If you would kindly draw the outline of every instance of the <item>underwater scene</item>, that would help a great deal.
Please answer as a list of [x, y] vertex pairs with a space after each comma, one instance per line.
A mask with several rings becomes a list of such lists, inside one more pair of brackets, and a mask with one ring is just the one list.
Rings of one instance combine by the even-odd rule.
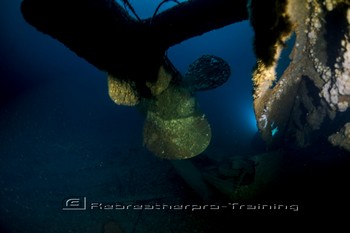
[[249, 228], [244, 219], [252, 224], [261, 219], [271, 222], [287, 221], [296, 224], [300, 221], [342, 216], [350, 207], [348, 185], [350, 174], [350, 49], [350, 0], [151, 0], [0, 0], [0, 233], [182, 233], [233, 232], [239, 224]]

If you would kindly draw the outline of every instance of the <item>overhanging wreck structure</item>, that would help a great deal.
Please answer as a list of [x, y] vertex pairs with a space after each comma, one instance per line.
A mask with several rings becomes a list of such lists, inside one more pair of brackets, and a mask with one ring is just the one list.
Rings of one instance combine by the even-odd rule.
[[[231, 74], [225, 62], [213, 56], [194, 63], [192, 82], [186, 82], [166, 56], [165, 52], [169, 47], [187, 39], [224, 26], [249, 19], [255, 31], [254, 43], [257, 63], [253, 73], [254, 105], [257, 123], [262, 137], [270, 147], [279, 147], [285, 145], [301, 148], [327, 142], [350, 151], [350, 81], [350, 0], [235, 0], [189, 0], [147, 19], [132, 18], [124, 8], [113, 0], [22, 0], [22, 12], [26, 20], [40, 31], [49, 35], [60, 41], [78, 55], [108, 74], [109, 94], [115, 103], [130, 106], [140, 106], [147, 116], [144, 132], [144, 141], [149, 150], [161, 158], [180, 159], [193, 157], [205, 150], [211, 139], [210, 125], [196, 103], [194, 92], [214, 88], [224, 83]], [[288, 66], [279, 78], [276, 74], [276, 69], [280, 55], [288, 39], [292, 36], [296, 37]], [[215, 77], [205, 75], [208, 70], [221, 72], [225, 75]], [[200, 82], [205, 84], [203, 88], [196, 88]], [[218, 82], [202, 82], [206, 78]], [[216, 60], [221, 62], [219, 66], [214, 64]], [[186, 142], [193, 142], [192, 146]]]

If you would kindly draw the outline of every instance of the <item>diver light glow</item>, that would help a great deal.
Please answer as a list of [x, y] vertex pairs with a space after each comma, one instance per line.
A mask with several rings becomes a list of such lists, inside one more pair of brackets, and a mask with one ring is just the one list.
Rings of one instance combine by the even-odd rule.
[[247, 108], [246, 107], [245, 112], [244, 116], [245, 114], [247, 128], [248, 128], [250, 132], [254, 132], [254, 133], [258, 132], [258, 128], [257, 123], [254, 112], [253, 108], [251, 107], [252, 108]]

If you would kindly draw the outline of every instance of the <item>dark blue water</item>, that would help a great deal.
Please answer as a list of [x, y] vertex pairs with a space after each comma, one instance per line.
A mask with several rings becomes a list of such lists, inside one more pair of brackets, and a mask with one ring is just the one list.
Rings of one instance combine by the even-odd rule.
[[[152, 203], [162, 200], [166, 203], [181, 203], [186, 201], [197, 200], [197, 196], [179, 176], [169, 161], [158, 159], [145, 149], [142, 143], [142, 131], [144, 116], [134, 108], [115, 105], [108, 97], [106, 74], [98, 70], [77, 56], [57, 41], [37, 31], [23, 20], [19, 8], [21, 0], [2, 0], [0, 4], [0, 204], [0, 232], [54, 233], [59, 232], [103, 232], [103, 225], [110, 220], [116, 221], [125, 232], [206, 232], [210, 229], [220, 229], [219, 222], [208, 224], [203, 213], [180, 212], [142, 211], [62, 211], [62, 202], [69, 197], [87, 197], [89, 201], [102, 202], [136, 203], [148, 201]], [[198, 93], [199, 104], [209, 119], [213, 135], [210, 145], [203, 155], [213, 158], [219, 158], [253, 154], [262, 152], [261, 148], [254, 147], [252, 143], [257, 131], [252, 105], [252, 91], [251, 74], [255, 61], [251, 43], [253, 32], [248, 22], [245, 21], [196, 37], [170, 48], [167, 52], [168, 56], [181, 73], [185, 73], [188, 67], [195, 59], [204, 54], [211, 54], [222, 57], [230, 64], [232, 71], [229, 81], [221, 87], [214, 90]], [[151, 16], [160, 1], [135, 1], [131, 2], [141, 17]], [[166, 8], [175, 4], [167, 2]]]

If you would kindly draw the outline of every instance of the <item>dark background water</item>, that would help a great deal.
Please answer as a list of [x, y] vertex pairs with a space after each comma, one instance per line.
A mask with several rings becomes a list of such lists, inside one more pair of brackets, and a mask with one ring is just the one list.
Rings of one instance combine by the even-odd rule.
[[[115, 105], [108, 97], [106, 75], [77, 56], [57, 41], [37, 31], [25, 22], [20, 13], [20, 0], [2, 0], [0, 4], [0, 204], [0, 232], [100, 232], [103, 224], [110, 219], [118, 219], [126, 232], [134, 232], [135, 225], [140, 225], [145, 229], [135, 232], [175, 232], [176, 227], [157, 228], [157, 223], [165, 225], [171, 223], [194, 224], [176, 214], [172, 215], [175, 220], [169, 220], [169, 216], [154, 214], [156, 221], [137, 213], [129, 212], [118, 213], [108, 212], [62, 212], [61, 204], [64, 199], [73, 196], [86, 196], [97, 201], [123, 201], [152, 200], [156, 197], [175, 200], [193, 195], [177, 175], [169, 162], [156, 158], [142, 146], [142, 130], [144, 117], [134, 108]], [[255, 59], [252, 49], [253, 32], [248, 22], [244, 21], [188, 40], [169, 49], [168, 56], [181, 73], [185, 73], [188, 67], [195, 59], [204, 54], [211, 54], [222, 57], [230, 64], [232, 71], [229, 81], [221, 87], [214, 90], [198, 93], [200, 107], [208, 117], [213, 133], [212, 141], [205, 153], [213, 157], [223, 157], [258, 153], [262, 150], [253, 146], [252, 141], [256, 135], [257, 131], [252, 105], [252, 91], [251, 74]], [[141, 18], [151, 16], [160, 1], [143, 1], [135, 0], [131, 1]], [[205, 225], [198, 218], [190, 221]], [[167, 8], [175, 3], [166, 3]]]

